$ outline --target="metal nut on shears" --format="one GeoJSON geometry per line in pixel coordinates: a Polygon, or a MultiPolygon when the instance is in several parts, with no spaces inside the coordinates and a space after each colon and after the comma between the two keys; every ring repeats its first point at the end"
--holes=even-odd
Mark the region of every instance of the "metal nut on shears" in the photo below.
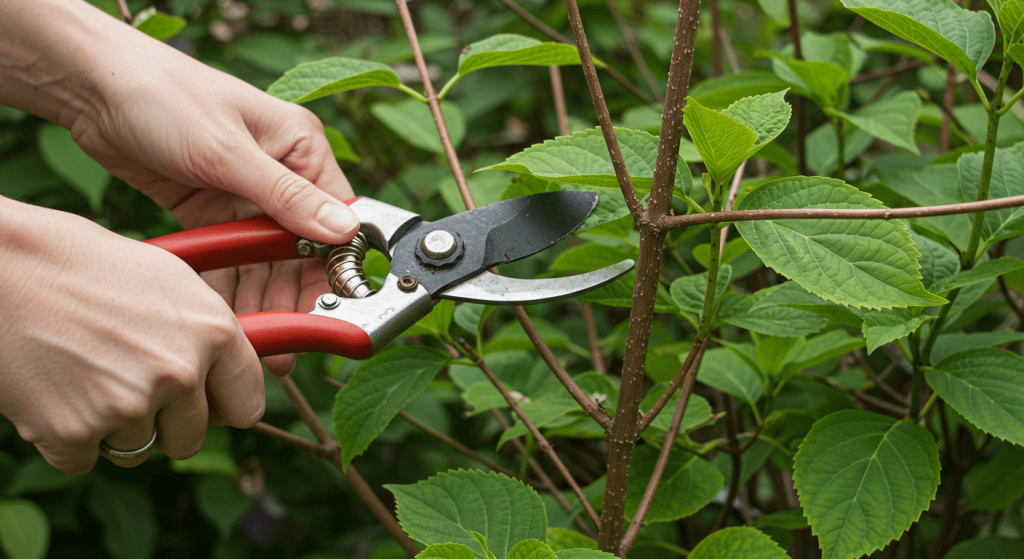
{"type": "Polygon", "coordinates": [[[458,233],[454,234],[438,228],[427,233],[415,244],[415,254],[422,263],[437,268],[442,268],[456,263],[464,255],[464,241],[458,233]]]}

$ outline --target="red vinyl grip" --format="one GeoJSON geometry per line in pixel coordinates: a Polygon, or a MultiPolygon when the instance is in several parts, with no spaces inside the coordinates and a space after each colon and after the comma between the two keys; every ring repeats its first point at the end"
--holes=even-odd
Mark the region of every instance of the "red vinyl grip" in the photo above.
{"type": "MultiPolygon", "coordinates": [[[[297,236],[284,228],[267,215],[198,228],[151,239],[145,242],[175,254],[198,272],[250,264],[298,258],[296,251],[297,236]]],[[[357,201],[358,197],[344,201],[349,205],[357,201]]]]}
{"type": "Polygon", "coordinates": [[[286,312],[265,312],[237,316],[243,331],[260,357],[284,354],[309,352],[326,353],[359,360],[367,359],[373,355],[373,344],[366,332],[357,326],[339,319],[316,315],[286,312]]]}

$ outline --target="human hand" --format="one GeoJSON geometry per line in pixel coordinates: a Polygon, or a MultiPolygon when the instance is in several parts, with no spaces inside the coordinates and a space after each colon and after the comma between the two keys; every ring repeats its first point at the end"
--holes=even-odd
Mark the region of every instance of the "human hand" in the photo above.
{"type": "MultiPolygon", "coordinates": [[[[114,449],[128,451],[146,446],[156,428],[158,447],[171,458],[185,459],[202,448],[209,423],[249,428],[263,416],[265,397],[258,359],[229,308],[185,263],[159,249],[121,237],[81,218],[0,198],[0,238],[0,259],[9,273],[0,275],[0,356],[0,409],[13,422],[22,438],[35,444],[46,460],[66,474],[83,474],[94,466],[102,440],[114,449]]],[[[144,456],[130,460],[111,460],[120,466],[134,466],[145,460],[144,456]]]]}

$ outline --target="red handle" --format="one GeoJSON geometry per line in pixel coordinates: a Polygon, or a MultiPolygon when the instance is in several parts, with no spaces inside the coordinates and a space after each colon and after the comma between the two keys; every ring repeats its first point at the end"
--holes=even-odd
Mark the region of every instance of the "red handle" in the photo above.
{"type": "MultiPolygon", "coordinates": [[[[171,252],[183,260],[198,272],[250,264],[292,259],[300,257],[296,252],[297,236],[284,228],[268,216],[252,218],[198,228],[151,239],[145,242],[171,252]]],[[[350,205],[361,197],[357,197],[344,202],[350,205]]]]}
{"type": "Polygon", "coordinates": [[[339,319],[310,314],[283,312],[266,312],[237,316],[245,334],[260,357],[284,354],[309,352],[326,353],[359,360],[367,359],[373,355],[373,344],[366,332],[357,326],[339,319]]]}

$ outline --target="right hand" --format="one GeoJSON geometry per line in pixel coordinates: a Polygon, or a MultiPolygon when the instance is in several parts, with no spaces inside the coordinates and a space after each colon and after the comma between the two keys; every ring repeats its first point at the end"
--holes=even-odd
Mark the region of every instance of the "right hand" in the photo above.
{"type": "MultiPolygon", "coordinates": [[[[260,362],[225,301],[182,261],[163,250],[121,237],[77,216],[0,199],[0,259],[4,270],[0,276],[0,411],[13,422],[22,438],[35,444],[47,461],[63,472],[74,475],[87,473],[95,464],[103,440],[113,449],[128,451],[144,447],[157,429],[157,446],[171,458],[185,459],[202,449],[210,422],[249,429],[261,418],[266,404],[260,362]]],[[[121,466],[139,465],[146,457],[112,461],[121,466]]]]}

